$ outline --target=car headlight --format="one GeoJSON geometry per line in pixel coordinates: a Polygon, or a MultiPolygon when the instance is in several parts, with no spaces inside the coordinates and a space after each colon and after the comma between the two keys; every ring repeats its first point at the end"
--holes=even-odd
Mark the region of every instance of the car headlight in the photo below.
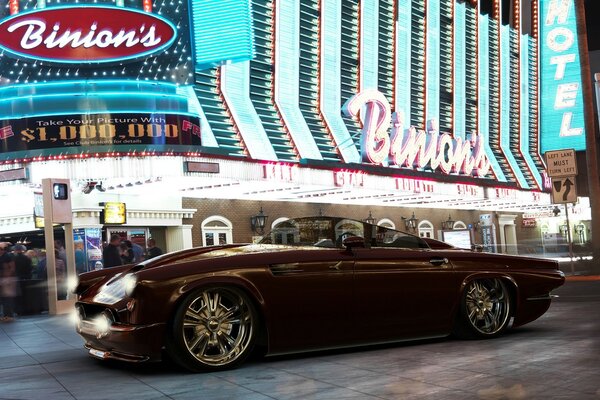
{"type": "Polygon", "coordinates": [[[67,288],[69,293],[75,293],[76,290],[79,283],[79,280],[77,276],[72,276],[68,278],[67,283],[67,288]]]}
{"type": "Polygon", "coordinates": [[[127,274],[111,280],[102,286],[98,293],[94,298],[94,301],[105,304],[113,304],[127,297],[132,295],[137,283],[137,277],[133,274],[127,274]]]}

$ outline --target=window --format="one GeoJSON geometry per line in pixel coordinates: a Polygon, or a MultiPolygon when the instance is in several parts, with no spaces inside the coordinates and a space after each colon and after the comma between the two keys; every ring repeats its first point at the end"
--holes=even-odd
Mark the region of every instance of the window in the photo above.
{"type": "Polygon", "coordinates": [[[462,221],[456,221],[453,227],[454,230],[462,230],[467,229],[467,228],[466,224],[462,221]]]}
{"type": "Polygon", "coordinates": [[[387,218],[383,218],[377,222],[377,225],[383,227],[392,229],[396,229],[394,222],[387,218]]]}
{"type": "Polygon", "coordinates": [[[273,244],[292,244],[298,242],[298,238],[299,232],[297,225],[293,221],[288,218],[283,217],[277,219],[272,223],[271,227],[272,231],[271,234],[272,238],[271,239],[273,244]]]}
{"type": "Polygon", "coordinates": [[[208,246],[229,244],[233,242],[232,235],[232,223],[226,218],[219,216],[211,216],[203,221],[201,225],[202,241],[203,246],[208,246]]]}
{"type": "Polygon", "coordinates": [[[418,231],[419,237],[426,238],[433,238],[434,236],[434,231],[433,224],[427,220],[423,220],[419,223],[418,227],[418,231]]]}

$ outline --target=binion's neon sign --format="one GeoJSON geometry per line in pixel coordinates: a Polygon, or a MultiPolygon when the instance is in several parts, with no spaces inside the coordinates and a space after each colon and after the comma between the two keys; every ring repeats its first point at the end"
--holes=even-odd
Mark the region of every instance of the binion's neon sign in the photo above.
{"type": "Polygon", "coordinates": [[[94,63],[111,62],[147,56],[164,50],[173,43],[177,35],[177,29],[172,23],[161,16],[121,7],[97,6],[77,6],[73,7],[56,7],[17,14],[0,22],[0,47],[18,56],[62,63],[76,63],[85,62],[94,63]]]}
{"type": "Polygon", "coordinates": [[[419,130],[412,126],[406,128],[401,113],[391,113],[391,106],[383,94],[373,89],[367,89],[355,95],[344,104],[343,110],[347,115],[357,117],[364,108],[363,125],[361,139],[361,151],[362,161],[378,165],[394,165],[401,168],[420,169],[429,168],[434,171],[438,170],[446,174],[454,173],[484,177],[489,173],[490,163],[485,153],[483,139],[478,135],[472,135],[471,139],[464,140],[447,133],[439,132],[436,121],[430,121],[427,131],[419,130]],[[391,133],[387,134],[391,124],[391,133]]]}

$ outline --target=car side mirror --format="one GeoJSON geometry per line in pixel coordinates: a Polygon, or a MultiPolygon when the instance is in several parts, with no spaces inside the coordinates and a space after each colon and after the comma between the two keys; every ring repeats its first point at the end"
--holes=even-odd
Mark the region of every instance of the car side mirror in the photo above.
{"type": "Polygon", "coordinates": [[[346,238],[345,238],[342,243],[347,250],[351,250],[352,248],[359,247],[365,247],[365,245],[364,238],[359,236],[350,236],[346,238]]]}

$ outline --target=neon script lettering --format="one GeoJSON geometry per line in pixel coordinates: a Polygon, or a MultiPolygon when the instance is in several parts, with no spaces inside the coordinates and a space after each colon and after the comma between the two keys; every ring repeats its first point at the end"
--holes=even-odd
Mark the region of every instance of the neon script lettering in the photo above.
{"type": "Polygon", "coordinates": [[[454,138],[451,134],[439,132],[436,122],[431,120],[427,131],[418,131],[412,126],[405,129],[403,118],[400,114],[396,113],[391,114],[389,103],[381,93],[375,90],[370,89],[361,92],[349,99],[342,109],[347,115],[355,117],[360,115],[360,109],[364,110],[363,126],[361,140],[361,149],[362,161],[380,165],[391,164],[401,168],[422,169],[429,168],[434,171],[439,170],[446,174],[456,173],[484,177],[489,173],[490,163],[485,153],[483,139],[478,135],[472,135],[472,139],[464,140],[460,138],[454,138]],[[390,115],[393,122],[391,135],[386,134],[390,124],[390,115]]]}
{"type": "Polygon", "coordinates": [[[70,7],[45,8],[13,16],[0,22],[0,47],[18,56],[51,62],[66,63],[98,63],[119,61],[141,57],[163,51],[175,41],[177,34],[177,27],[161,16],[132,9],[103,6],[81,5],[70,7]]]}
{"type": "Polygon", "coordinates": [[[47,26],[43,21],[33,20],[24,20],[8,26],[8,31],[12,33],[21,28],[26,27],[25,31],[20,42],[21,47],[27,50],[34,49],[41,45],[49,49],[57,47],[62,48],[69,46],[73,48],[81,47],[88,48],[94,47],[105,48],[110,46],[118,47],[124,44],[127,47],[133,47],[139,43],[145,47],[152,47],[157,45],[162,41],[156,37],[156,29],[154,25],[146,29],[145,24],[138,28],[138,32],[121,30],[115,34],[109,29],[98,29],[97,22],[91,25],[88,32],[85,33],[80,30],[71,31],[69,28],[61,29],[60,23],[56,23],[50,32],[46,34],[47,26]]]}

